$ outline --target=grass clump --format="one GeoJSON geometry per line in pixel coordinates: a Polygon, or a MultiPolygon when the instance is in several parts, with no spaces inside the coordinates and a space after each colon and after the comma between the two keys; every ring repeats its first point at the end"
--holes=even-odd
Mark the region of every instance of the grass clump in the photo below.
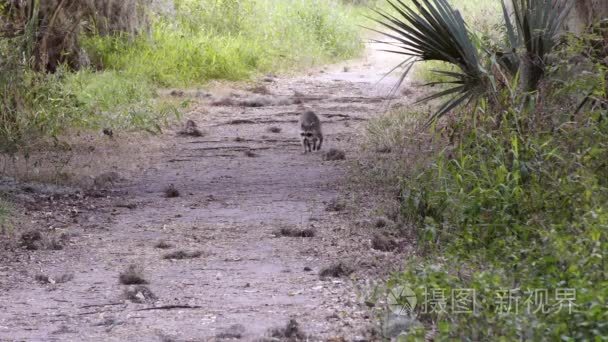
{"type": "Polygon", "coordinates": [[[119,274],[119,282],[124,285],[139,285],[148,284],[148,281],[144,277],[143,271],[143,267],[133,264],[132,264],[127,267],[127,269],[119,274]]]}
{"type": "Polygon", "coordinates": [[[180,197],[180,193],[178,189],[176,188],[174,184],[170,184],[169,186],[165,187],[164,192],[164,196],[167,198],[175,198],[180,197]]]}

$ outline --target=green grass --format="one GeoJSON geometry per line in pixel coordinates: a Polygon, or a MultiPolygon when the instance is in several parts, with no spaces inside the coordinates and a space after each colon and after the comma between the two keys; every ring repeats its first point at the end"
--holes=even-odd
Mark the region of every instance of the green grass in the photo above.
{"type": "MultiPolygon", "coordinates": [[[[608,163],[608,111],[598,105],[575,110],[588,93],[599,99],[606,99],[606,67],[590,57],[584,71],[572,70],[569,60],[590,48],[583,39],[575,39],[556,51],[559,61],[549,68],[541,93],[530,96],[517,93],[516,87],[499,89],[492,105],[484,100],[457,110],[451,118],[440,121],[435,134],[443,148],[431,150],[422,138],[418,143],[412,142],[406,154],[381,159],[381,171],[370,167],[370,177],[385,176],[381,181],[400,184],[399,203],[403,220],[417,236],[417,256],[407,260],[405,271],[394,274],[387,286],[408,286],[418,295],[417,319],[426,325],[427,332],[432,325],[438,329],[436,340],[565,341],[602,341],[608,339],[608,262],[608,163]],[[472,297],[475,302],[475,313],[457,312],[453,304],[454,292],[464,290],[473,295],[464,299],[464,310],[472,309],[472,297]],[[427,305],[433,301],[445,304],[445,311],[431,311],[427,305]],[[560,308],[560,297],[572,300],[574,307],[571,313],[567,306],[560,308]],[[547,298],[533,297],[539,293],[547,298]],[[545,303],[544,310],[536,310],[545,303]],[[510,299],[512,306],[504,305],[510,299]]],[[[408,114],[415,120],[419,113],[391,113],[369,123],[370,144],[382,148],[387,144],[402,144],[415,134],[407,119],[408,114]]],[[[425,330],[409,331],[405,340],[422,340],[425,330]]]]}
{"type": "Polygon", "coordinates": [[[128,75],[135,75],[163,87],[187,86],[202,84],[213,79],[237,80],[246,79],[257,73],[284,71],[356,56],[363,48],[353,9],[338,2],[313,0],[289,2],[272,0],[238,2],[234,1],[197,1],[183,0],[178,2],[176,18],[155,17],[150,37],[141,37],[134,41],[113,37],[91,37],[86,42],[87,50],[93,55],[95,63],[107,69],[120,71],[128,75]]]}
{"type": "Polygon", "coordinates": [[[56,137],[71,127],[94,129],[105,127],[117,129],[135,129],[158,132],[166,121],[177,114],[176,105],[158,98],[155,91],[160,87],[187,87],[203,85],[211,80],[245,80],[262,73],[289,71],[357,56],[363,47],[357,15],[361,11],[338,1],[314,0],[293,1],[267,0],[248,1],[226,0],[177,0],[175,13],[164,16],[151,14],[151,26],[149,32],[136,37],[87,35],[80,39],[93,64],[92,69],[73,72],[61,67],[56,74],[48,75],[35,72],[24,62],[21,51],[13,47],[26,46],[27,37],[0,38],[0,88],[3,94],[11,94],[0,99],[0,151],[14,153],[27,147],[27,143],[40,137],[56,137]]]}

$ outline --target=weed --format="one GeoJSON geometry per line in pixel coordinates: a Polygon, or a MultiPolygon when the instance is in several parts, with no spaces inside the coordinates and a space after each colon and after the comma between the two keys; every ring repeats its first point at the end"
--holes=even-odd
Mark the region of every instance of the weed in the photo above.
{"type": "Polygon", "coordinates": [[[163,86],[177,86],[201,84],[211,79],[237,80],[249,77],[252,73],[281,70],[299,65],[307,66],[313,63],[355,56],[361,49],[358,30],[353,19],[354,14],[346,7],[330,1],[311,0],[293,3],[274,0],[231,2],[198,1],[183,0],[176,4],[175,18],[157,17],[153,19],[151,39],[144,37],[133,42],[121,37],[95,36],[85,40],[85,49],[91,53],[93,63],[109,69],[122,70],[128,74],[141,75],[163,86]]]}
{"type": "Polygon", "coordinates": [[[124,285],[137,285],[148,284],[148,281],[144,278],[143,271],[143,267],[133,264],[132,264],[127,267],[127,269],[119,274],[119,282],[124,285]]]}
{"type": "Polygon", "coordinates": [[[164,193],[165,197],[168,198],[175,198],[180,196],[180,193],[178,189],[172,184],[171,184],[165,188],[164,193]]]}
{"type": "MultiPolygon", "coordinates": [[[[520,94],[516,84],[500,90],[496,107],[484,101],[459,111],[456,119],[439,121],[435,133],[438,141],[422,146],[431,153],[409,152],[415,148],[402,145],[401,150],[411,166],[394,159],[389,173],[386,169],[391,161],[378,165],[374,172],[393,175],[391,179],[381,181],[401,183],[400,200],[402,218],[414,227],[420,257],[410,261],[405,271],[394,275],[388,286],[410,286],[420,299],[429,294],[425,289],[440,289],[447,293],[459,289],[470,289],[475,303],[475,317],[417,312],[421,322],[433,322],[441,326],[435,339],[486,340],[498,334],[509,340],[525,337],[530,340],[582,340],[608,336],[604,326],[605,310],[598,310],[608,293],[603,283],[607,270],[605,264],[597,263],[608,252],[605,205],[608,200],[608,170],[606,166],[608,130],[606,111],[599,103],[588,103],[578,112],[582,99],[594,89],[603,89],[605,66],[589,62],[590,73],[572,72],[568,56],[581,54],[570,45],[560,52],[566,58],[550,67],[541,94],[520,94]],[[523,304],[539,292],[534,289],[547,289],[546,310],[533,310],[523,304]],[[520,298],[511,310],[499,310],[496,300],[503,289],[510,298],[520,298]],[[577,312],[564,307],[560,311],[557,296],[563,295],[565,289],[569,289],[577,312]],[[432,149],[432,143],[442,148],[432,149]]],[[[389,113],[384,121],[370,122],[370,140],[382,144],[389,142],[400,144],[411,136],[422,142],[430,140],[412,133],[415,122],[392,131],[388,123],[395,120],[395,113],[389,113]]],[[[375,238],[376,249],[385,249],[384,240],[375,238]]],[[[425,336],[412,331],[412,338],[425,336]]]]}

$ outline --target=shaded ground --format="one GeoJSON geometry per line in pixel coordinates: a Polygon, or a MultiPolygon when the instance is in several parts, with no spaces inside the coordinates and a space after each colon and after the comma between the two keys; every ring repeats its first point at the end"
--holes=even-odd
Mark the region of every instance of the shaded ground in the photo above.
{"type": "Polygon", "coordinates": [[[394,64],[375,52],[356,62],[313,71],[308,75],[286,78],[265,78],[254,88],[174,91],[170,95],[195,101],[185,119],[195,122],[201,134],[180,135],[181,126],[155,139],[156,149],[133,156],[133,165],[91,180],[93,190],[26,186],[5,181],[0,186],[11,191],[23,221],[15,223],[15,232],[27,228],[44,232],[38,241],[9,243],[0,255],[0,340],[143,341],[155,340],[200,341],[234,338],[252,340],[273,335],[272,328],[285,327],[293,318],[310,340],[358,341],[373,340],[374,318],[358,289],[402,261],[409,241],[389,241],[385,252],[372,249],[375,232],[373,211],[378,192],[349,184],[349,168],[358,156],[358,131],[363,122],[386,109],[385,97],[394,78],[376,83],[394,64]],[[334,147],[346,151],[346,160],[324,161],[322,153],[303,154],[298,139],[297,116],[305,107],[320,113],[325,135],[324,152],[334,147]],[[134,263],[147,288],[119,284],[119,275],[134,263]],[[325,268],[341,262],[350,272],[323,272],[341,277],[319,277],[325,268]]]}

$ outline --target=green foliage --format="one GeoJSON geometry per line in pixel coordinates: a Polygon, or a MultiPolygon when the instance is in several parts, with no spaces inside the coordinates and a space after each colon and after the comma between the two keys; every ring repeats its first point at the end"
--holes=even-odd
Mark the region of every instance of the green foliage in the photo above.
{"type": "Polygon", "coordinates": [[[512,0],[515,22],[514,26],[503,0],[503,16],[505,23],[504,33],[510,46],[507,52],[495,52],[500,45],[485,24],[480,29],[481,37],[470,30],[461,13],[447,0],[386,0],[390,8],[376,10],[380,18],[374,19],[386,31],[374,30],[390,40],[382,43],[389,45],[389,51],[403,56],[404,60],[396,69],[402,66],[403,72],[397,86],[403,81],[416,62],[441,62],[442,68],[431,70],[434,76],[430,76],[423,71],[422,78],[430,81],[427,85],[439,85],[443,88],[418,102],[422,102],[442,98],[448,98],[429,119],[430,124],[461,104],[472,103],[482,98],[489,98],[492,103],[496,102],[498,87],[497,77],[502,79],[503,83],[519,78],[523,90],[529,92],[538,90],[539,82],[543,78],[547,62],[545,58],[555,47],[559,30],[570,7],[551,0],[512,0]]]}
{"type": "Polygon", "coordinates": [[[418,61],[439,61],[455,65],[459,70],[453,71],[434,70],[434,72],[449,79],[429,83],[430,86],[438,84],[450,86],[419,101],[427,101],[438,98],[450,97],[429,120],[433,120],[442,116],[460,104],[473,100],[485,92],[485,73],[481,66],[477,48],[470,37],[470,33],[459,11],[455,10],[447,0],[410,0],[411,4],[400,0],[386,0],[392,6],[394,14],[384,10],[377,11],[381,19],[376,21],[389,31],[377,31],[396,42],[385,42],[394,49],[388,51],[406,56],[402,65],[405,69],[400,82],[404,79],[414,63],[418,61]]]}
{"type": "Polygon", "coordinates": [[[18,59],[10,57],[4,58],[11,50],[0,49],[0,59],[8,63],[0,66],[5,72],[0,74],[0,142],[0,153],[14,153],[27,149],[29,143],[41,137],[56,137],[69,127],[91,129],[104,127],[130,129],[142,129],[157,133],[162,123],[170,116],[177,114],[174,108],[166,103],[152,98],[154,91],[151,84],[113,72],[97,73],[89,71],[71,72],[64,67],[60,68],[53,74],[35,72],[26,66],[15,63],[18,59]]]}
{"type": "Polygon", "coordinates": [[[256,73],[292,69],[354,56],[363,50],[353,8],[336,1],[312,0],[289,2],[275,0],[249,1],[225,0],[179,0],[175,2],[175,13],[143,15],[141,0],[132,0],[119,3],[89,0],[84,2],[31,1],[18,11],[0,8],[2,19],[11,21],[14,33],[0,32],[0,151],[13,153],[26,147],[28,142],[40,137],[56,137],[69,127],[136,129],[158,132],[169,117],[178,114],[174,105],[156,97],[156,87],[185,87],[202,84],[212,79],[243,80],[256,73]],[[85,68],[75,72],[83,55],[81,46],[86,51],[96,71],[85,68]],[[48,44],[38,40],[50,31],[48,44]],[[41,19],[44,24],[42,28],[36,26],[41,19]],[[34,71],[51,70],[53,74],[34,71]]]}
{"type": "MultiPolygon", "coordinates": [[[[451,0],[450,3],[456,10],[459,10],[468,26],[473,32],[473,37],[480,37],[479,39],[486,47],[495,43],[503,39],[504,24],[502,19],[500,2],[496,1],[489,2],[486,0],[451,0]]],[[[446,82],[450,81],[450,77],[434,72],[434,70],[453,72],[457,70],[457,67],[444,62],[434,61],[429,61],[422,63],[417,63],[412,70],[412,75],[413,79],[425,82],[446,82]]]]}
{"type": "Polygon", "coordinates": [[[507,70],[514,75],[520,71],[521,86],[523,90],[528,91],[536,90],[545,70],[546,61],[545,56],[552,51],[557,42],[558,33],[573,3],[563,3],[550,0],[512,0],[514,24],[503,0],[502,1],[507,36],[509,43],[509,52],[502,55],[501,59],[507,70]]]}
{"type": "Polygon", "coordinates": [[[336,2],[315,0],[291,2],[273,0],[255,1],[203,1],[181,0],[176,3],[176,17],[156,17],[153,23],[151,37],[142,36],[133,41],[123,37],[96,36],[85,40],[85,47],[92,55],[93,62],[101,67],[139,76],[162,86],[182,86],[203,83],[211,79],[242,80],[257,72],[276,71],[356,56],[363,46],[350,9],[336,2]]]}
{"type": "Polygon", "coordinates": [[[608,256],[608,163],[608,111],[604,105],[585,105],[579,113],[575,112],[581,99],[593,88],[597,97],[607,99],[604,90],[606,67],[600,64],[587,63],[585,72],[573,70],[566,61],[580,53],[573,44],[559,52],[565,61],[549,73],[543,94],[536,97],[505,90],[498,96],[500,103],[490,106],[483,100],[477,106],[462,110],[458,119],[444,128],[457,134],[456,144],[435,156],[432,162],[403,177],[401,199],[403,215],[415,225],[422,257],[409,261],[406,271],[395,275],[389,285],[408,285],[417,291],[420,301],[433,289],[443,291],[448,300],[446,312],[432,312],[420,306],[419,317],[425,323],[436,322],[439,340],[494,340],[496,335],[506,340],[608,340],[608,265],[605,260],[608,256]],[[475,313],[454,313],[450,291],[460,289],[474,290],[475,313]],[[573,298],[572,313],[566,305],[559,310],[558,297],[568,292],[573,298]],[[547,290],[546,311],[538,310],[538,298],[531,297],[541,290],[547,290]],[[507,310],[498,296],[507,290],[514,306],[507,310]],[[492,111],[501,108],[502,120],[497,121],[492,111]]]}
{"type": "Polygon", "coordinates": [[[72,93],[64,92],[61,86],[61,74],[49,75],[34,72],[18,62],[18,51],[9,48],[11,43],[18,43],[18,39],[11,39],[3,42],[0,46],[0,74],[0,121],[0,152],[15,152],[23,142],[40,135],[56,135],[66,123],[75,119],[81,105],[72,93]]]}

